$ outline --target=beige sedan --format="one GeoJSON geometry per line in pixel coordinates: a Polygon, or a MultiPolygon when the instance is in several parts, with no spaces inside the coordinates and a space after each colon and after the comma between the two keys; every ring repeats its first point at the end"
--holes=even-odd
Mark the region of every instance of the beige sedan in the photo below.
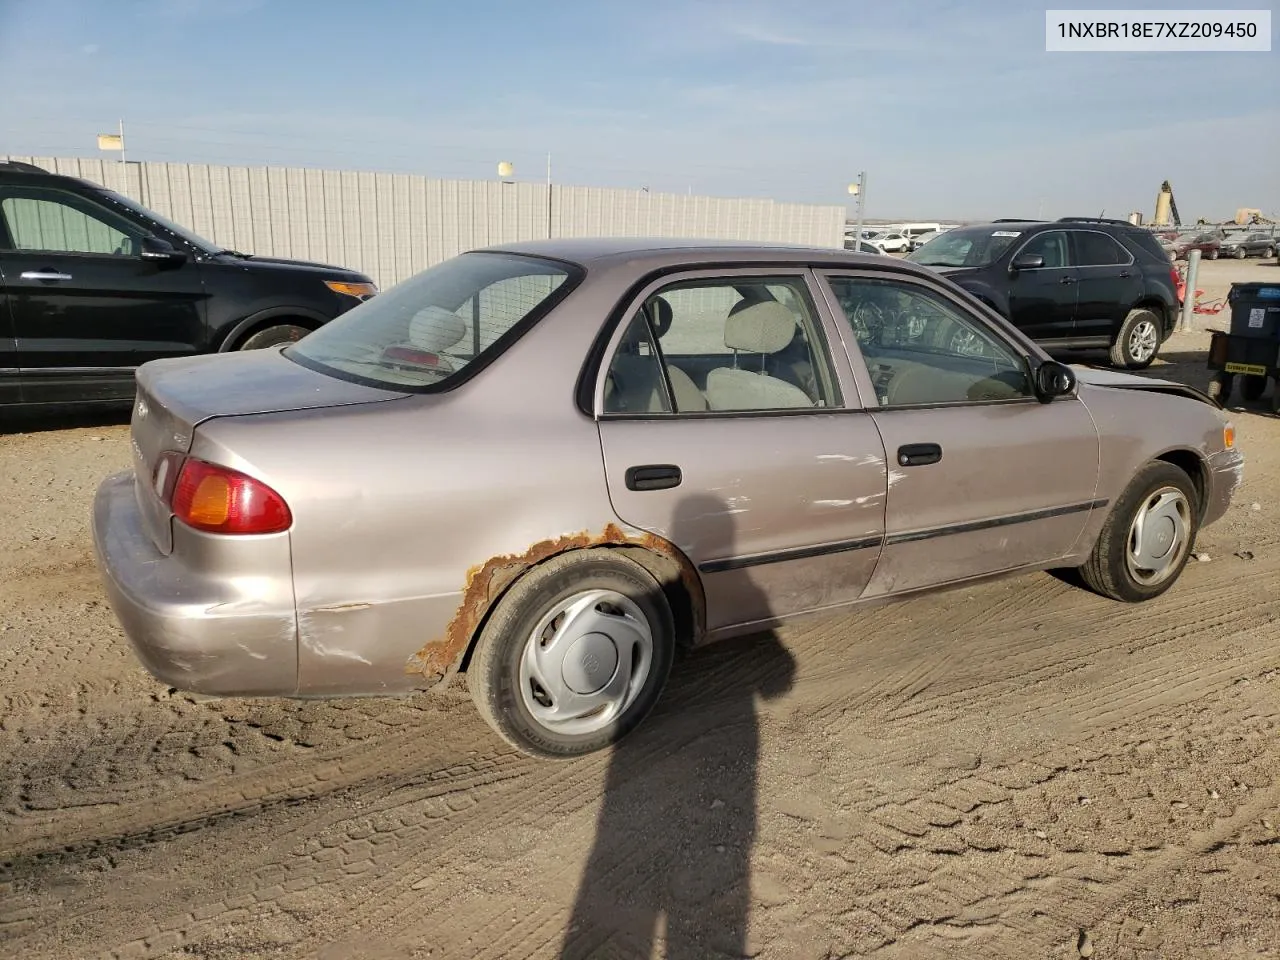
{"type": "Polygon", "coordinates": [[[462,672],[482,715],[515,747],[541,757],[570,757],[608,746],[637,726],[655,704],[679,651],[818,611],[832,612],[996,575],[1076,567],[1090,587],[1118,601],[1149,601],[1175,584],[1201,526],[1221,518],[1240,480],[1242,459],[1222,411],[1196,391],[1163,381],[1069,368],[1053,360],[996,314],[933,271],[894,259],[830,250],[743,244],[601,239],[546,241],[468,252],[419,274],[287,348],[148,363],[138,370],[131,471],[105,480],[95,500],[94,539],[111,602],[143,665],[167,685],[214,695],[298,697],[405,695],[440,687],[462,672]]]}

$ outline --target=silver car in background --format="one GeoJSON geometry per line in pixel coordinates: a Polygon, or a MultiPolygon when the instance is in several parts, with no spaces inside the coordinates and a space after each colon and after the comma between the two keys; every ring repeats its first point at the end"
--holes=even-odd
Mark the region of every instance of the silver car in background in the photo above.
{"type": "Polygon", "coordinates": [[[1239,482],[1242,459],[1223,413],[1198,392],[1177,384],[1057,364],[994,312],[931,270],[894,259],[825,249],[685,241],[599,239],[524,243],[464,253],[392,288],[288,348],[150,363],[140,367],[131,429],[134,469],[103,481],[93,508],[96,550],[111,604],[146,669],[172,687],[216,695],[298,697],[405,695],[440,686],[462,671],[481,715],[514,746],[538,757],[570,757],[606,747],[635,727],[655,704],[680,649],[764,629],[788,619],[1019,571],[1077,567],[1088,586],[1118,601],[1148,601],[1175,583],[1200,528],[1222,517],[1239,482]]]}

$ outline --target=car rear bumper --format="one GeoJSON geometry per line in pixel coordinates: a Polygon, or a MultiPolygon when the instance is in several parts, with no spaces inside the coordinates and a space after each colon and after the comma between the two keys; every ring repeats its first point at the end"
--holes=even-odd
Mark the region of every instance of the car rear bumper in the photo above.
{"type": "Polygon", "coordinates": [[[157,679],[179,689],[214,695],[292,695],[297,689],[297,626],[293,598],[288,533],[256,537],[217,537],[175,524],[173,552],[161,555],[145,532],[130,470],[105,479],[96,493],[93,511],[93,536],[98,565],[110,604],[142,664],[157,679]]]}

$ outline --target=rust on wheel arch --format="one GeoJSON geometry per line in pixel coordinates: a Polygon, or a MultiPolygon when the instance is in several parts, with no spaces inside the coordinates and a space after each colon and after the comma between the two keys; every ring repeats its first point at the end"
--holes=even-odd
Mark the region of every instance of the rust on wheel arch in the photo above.
{"type": "MultiPolygon", "coordinates": [[[[673,588],[680,587],[688,601],[688,644],[693,645],[702,633],[705,611],[705,599],[700,578],[693,566],[678,548],[663,538],[647,533],[629,535],[610,522],[598,536],[582,532],[536,542],[522,553],[496,556],[468,571],[462,600],[442,636],[429,642],[408,661],[405,673],[420,674],[429,680],[429,686],[439,684],[456,671],[489,611],[510,585],[529,569],[555,556],[571,551],[602,547],[629,547],[647,551],[648,558],[632,557],[657,580],[669,597],[673,588]]],[[[673,609],[678,630],[681,626],[680,611],[673,609]]]]}

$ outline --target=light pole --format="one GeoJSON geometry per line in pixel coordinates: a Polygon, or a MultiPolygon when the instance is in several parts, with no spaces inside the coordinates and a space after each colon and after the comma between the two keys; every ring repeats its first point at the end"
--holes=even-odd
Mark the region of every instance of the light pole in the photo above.
{"type": "Polygon", "coordinates": [[[862,240],[861,236],[864,216],[866,175],[864,171],[859,173],[858,182],[849,184],[848,192],[857,198],[857,206],[854,251],[859,253],[862,240]]]}

